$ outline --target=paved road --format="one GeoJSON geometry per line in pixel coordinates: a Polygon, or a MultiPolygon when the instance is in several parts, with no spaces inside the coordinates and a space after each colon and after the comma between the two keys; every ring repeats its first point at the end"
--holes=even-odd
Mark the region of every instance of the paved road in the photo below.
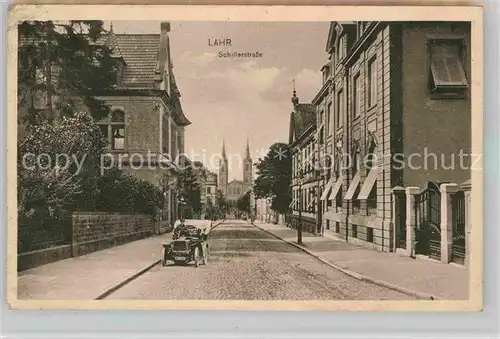
{"type": "Polygon", "coordinates": [[[227,221],[213,230],[209,238],[211,253],[208,265],[197,268],[190,266],[171,266],[163,267],[159,265],[107,297],[107,299],[148,300],[176,299],[191,300],[197,299],[214,300],[335,300],[376,300],[413,299],[407,295],[369,283],[359,281],[334,269],[292,246],[281,241],[245,222],[239,221],[227,221]]]}

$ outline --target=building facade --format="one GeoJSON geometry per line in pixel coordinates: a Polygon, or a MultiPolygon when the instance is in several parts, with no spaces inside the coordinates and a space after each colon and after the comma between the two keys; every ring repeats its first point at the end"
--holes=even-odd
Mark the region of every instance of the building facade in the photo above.
{"type": "Polygon", "coordinates": [[[292,99],[293,110],[290,116],[289,143],[292,156],[292,202],[290,203],[291,215],[287,215],[287,222],[291,227],[296,228],[301,224],[303,230],[314,233],[318,232],[318,195],[320,182],[316,164],[317,164],[317,120],[315,106],[309,103],[299,103],[299,99],[294,88],[292,99]]]}
{"type": "Polygon", "coordinates": [[[330,58],[330,73],[333,114],[326,139],[332,142],[326,149],[332,160],[331,170],[322,175],[324,188],[320,198],[328,203],[324,214],[323,227],[345,241],[362,244],[384,251],[394,250],[393,187],[418,187],[424,189],[430,181],[462,183],[470,178],[470,168],[465,159],[465,166],[450,167],[453,158],[462,153],[469,154],[471,146],[470,64],[470,24],[453,22],[353,22],[331,22],[326,48],[330,58]]]}
{"type": "Polygon", "coordinates": [[[109,116],[98,122],[102,132],[108,139],[110,153],[123,169],[142,179],[158,185],[165,185],[166,205],[162,212],[162,220],[172,223],[178,216],[178,205],[176,193],[162,179],[166,174],[170,181],[176,181],[176,166],[163,166],[162,158],[174,163],[179,163],[179,155],[184,153],[184,138],[185,128],[191,123],[184,114],[180,101],[180,92],[176,84],[170,52],[170,24],[162,21],[159,34],[114,34],[112,28],[105,41],[112,49],[114,57],[118,59],[120,65],[116,88],[108,93],[103,93],[97,98],[105,101],[110,107],[109,116]]]}

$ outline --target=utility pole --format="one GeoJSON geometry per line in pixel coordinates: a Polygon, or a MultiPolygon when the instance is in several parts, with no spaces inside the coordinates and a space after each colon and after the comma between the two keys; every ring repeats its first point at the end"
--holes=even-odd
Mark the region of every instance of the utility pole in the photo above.
{"type": "Polygon", "coordinates": [[[299,203],[299,220],[297,234],[297,243],[302,246],[302,215],[303,201],[302,182],[303,179],[302,168],[299,172],[299,198],[300,196],[299,203]]]}

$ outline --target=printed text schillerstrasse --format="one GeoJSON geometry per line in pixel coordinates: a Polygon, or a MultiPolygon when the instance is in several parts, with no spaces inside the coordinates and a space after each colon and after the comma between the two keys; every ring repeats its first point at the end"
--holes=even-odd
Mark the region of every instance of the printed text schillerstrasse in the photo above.
{"type": "Polygon", "coordinates": [[[221,51],[217,54],[219,58],[262,58],[263,54],[260,52],[225,52],[221,51]]]}

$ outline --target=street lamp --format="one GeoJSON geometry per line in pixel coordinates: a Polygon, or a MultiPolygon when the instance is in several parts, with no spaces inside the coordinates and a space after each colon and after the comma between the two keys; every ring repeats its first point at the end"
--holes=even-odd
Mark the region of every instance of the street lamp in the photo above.
{"type": "Polygon", "coordinates": [[[186,203],[185,198],[181,196],[178,201],[178,203],[180,207],[180,220],[184,219],[183,218],[183,211],[184,207],[183,207],[186,203]]]}

